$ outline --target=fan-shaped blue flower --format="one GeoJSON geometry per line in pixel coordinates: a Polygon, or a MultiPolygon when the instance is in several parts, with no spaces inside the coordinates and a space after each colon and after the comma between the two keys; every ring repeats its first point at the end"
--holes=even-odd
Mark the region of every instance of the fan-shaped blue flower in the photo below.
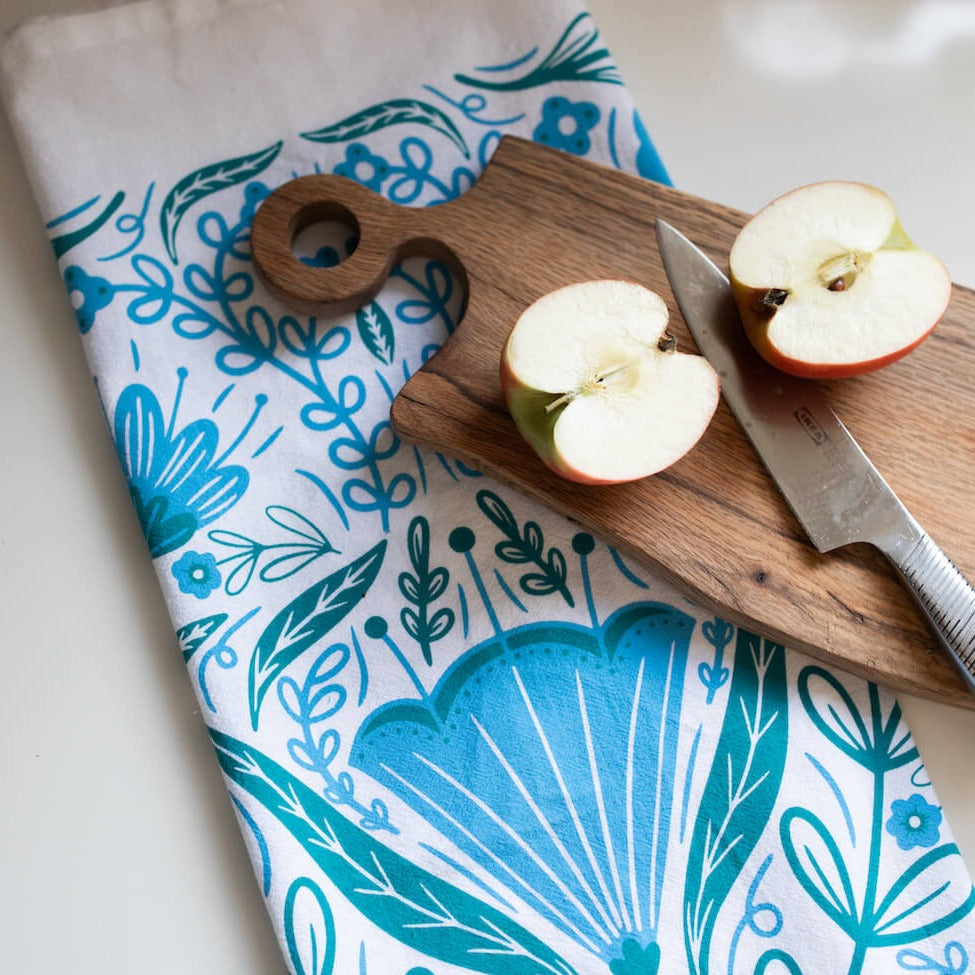
{"type": "Polygon", "coordinates": [[[151,554],[155,558],[179,548],[188,542],[199,528],[214,521],[228,511],[243,495],[249,483],[248,471],[238,465],[222,465],[217,456],[219,433],[215,423],[205,419],[194,420],[178,431],[166,425],[158,399],[148,387],[134,383],[125,389],[118,400],[114,417],[114,441],[151,554]]]}
{"type": "MultiPolygon", "coordinates": [[[[547,919],[620,975],[655,975],[659,958],[656,941],[670,833],[682,693],[692,619],[663,604],[639,603],[616,612],[596,633],[573,624],[539,623],[526,625],[471,649],[451,666],[425,701],[396,700],[379,707],[362,726],[352,747],[352,763],[383,782],[457,844],[500,883],[509,884],[547,919]]],[[[461,528],[451,534],[451,545],[461,551],[473,533],[461,528]]]]}

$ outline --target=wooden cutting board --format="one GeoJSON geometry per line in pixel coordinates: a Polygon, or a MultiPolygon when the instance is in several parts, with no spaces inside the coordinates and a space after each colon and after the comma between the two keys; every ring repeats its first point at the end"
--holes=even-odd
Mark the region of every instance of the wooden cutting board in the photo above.
{"type": "MultiPolygon", "coordinates": [[[[505,137],[475,187],[451,203],[424,209],[396,207],[360,185],[336,176],[304,176],[277,189],[258,212],[251,239],[255,263],[271,290],[293,306],[318,313],[346,312],[373,298],[397,260],[416,254],[443,258],[468,290],[464,320],[440,352],[409,380],[392,405],[392,423],[403,438],[457,456],[555,508],[670,580],[710,610],[748,629],[894,688],[964,707],[975,707],[975,699],[935,641],[886,561],[869,546],[855,545],[824,556],[812,547],[723,402],[700,444],[675,465],[652,478],[623,485],[588,487],[565,481],[547,470],[516,432],[500,393],[498,370],[503,343],[522,310],[541,295],[571,282],[608,277],[635,280],[663,295],[671,310],[671,328],[683,349],[694,350],[660,261],[654,227],[658,215],[685,233],[726,270],[729,248],[747,214],[516,138],[505,137]],[[294,236],[310,223],[335,218],[357,227],[360,239],[353,256],[333,269],[308,268],[290,253],[294,236]]],[[[822,384],[832,406],[909,509],[970,580],[975,572],[975,292],[956,286],[948,310],[931,337],[901,362],[866,377],[822,384]]]]}

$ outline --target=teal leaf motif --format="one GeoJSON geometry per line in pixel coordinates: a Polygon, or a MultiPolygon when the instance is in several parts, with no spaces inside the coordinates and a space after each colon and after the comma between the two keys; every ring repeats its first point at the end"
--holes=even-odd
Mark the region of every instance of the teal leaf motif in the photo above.
{"type": "Polygon", "coordinates": [[[430,534],[429,523],[425,517],[418,516],[411,522],[408,532],[408,552],[413,572],[401,572],[398,581],[400,592],[416,609],[405,607],[401,610],[400,618],[405,630],[419,644],[424,660],[428,665],[432,665],[432,643],[444,637],[454,625],[455,615],[452,609],[444,606],[430,614],[431,605],[446,592],[449,582],[449,572],[444,566],[430,568],[430,534]]]}
{"type": "Polygon", "coordinates": [[[960,854],[955,844],[944,844],[928,852],[906,868],[875,909],[869,903],[860,909],[840,848],[823,823],[807,810],[792,806],[782,817],[780,834],[788,862],[800,884],[816,904],[860,949],[899,946],[934,936],[957,923],[975,908],[975,892],[970,883],[962,883],[943,871],[941,861],[960,854]]]}
{"type": "Polygon", "coordinates": [[[394,334],[391,320],[378,302],[372,300],[370,304],[356,311],[355,318],[359,334],[366,347],[375,358],[387,365],[392,364],[394,355],[394,334]]]}
{"type": "Polygon", "coordinates": [[[876,939],[879,946],[904,945],[934,936],[949,928],[971,912],[975,903],[975,888],[961,876],[943,869],[942,861],[950,857],[961,856],[956,844],[943,844],[926,853],[905,869],[876,909],[876,939]]]}
{"type": "Polygon", "coordinates": [[[289,956],[296,975],[333,975],[336,950],[336,931],[332,911],[324,894],[317,885],[307,878],[300,878],[293,882],[286,896],[284,908],[284,928],[289,956]]]}
{"type": "Polygon", "coordinates": [[[365,595],[377,576],[386,548],[385,539],[357,559],[326,577],[299,595],[275,616],[260,637],[251,660],[249,675],[249,696],[252,727],[257,730],[261,704],[272,683],[299,655],[318,641],[345,617],[365,595]]]}
{"type": "Polygon", "coordinates": [[[444,135],[460,149],[466,159],[470,157],[470,152],[463,137],[451,119],[436,107],[420,100],[408,99],[393,99],[368,107],[333,124],[312,131],[301,133],[303,138],[322,143],[339,143],[362,138],[372,133],[392,126],[409,123],[422,125],[433,129],[444,135]]]}
{"type": "Polygon", "coordinates": [[[918,753],[910,733],[903,724],[900,706],[895,701],[886,717],[882,714],[880,698],[876,685],[868,685],[872,721],[867,721],[850,693],[839,679],[829,671],[816,666],[803,668],[798,681],[799,697],[807,713],[818,729],[831,744],[865,769],[881,775],[918,759],[918,753]]]}
{"type": "Polygon", "coordinates": [[[182,651],[184,662],[188,661],[193,655],[228,618],[226,613],[218,613],[188,623],[178,628],[176,632],[177,639],[182,651]]]}
{"type": "Polygon", "coordinates": [[[780,834],[787,860],[800,883],[814,901],[831,920],[852,938],[857,936],[857,903],[849,873],[837,843],[821,820],[808,810],[792,807],[785,812],[780,823],[780,834]]]}
{"type": "MultiPolygon", "coordinates": [[[[622,80],[608,50],[601,46],[596,46],[599,35],[589,14],[584,12],[576,16],[565,30],[548,55],[537,65],[521,77],[505,81],[488,80],[460,74],[454,76],[456,81],[474,87],[497,91],[523,90],[556,82],[600,82],[620,85],[622,80]]],[[[494,72],[494,68],[483,68],[478,70],[494,72]]]]}
{"type": "Polygon", "coordinates": [[[528,520],[522,530],[510,508],[502,498],[493,492],[485,489],[476,494],[477,503],[482,511],[506,537],[495,545],[495,554],[502,560],[512,565],[532,564],[541,571],[525,573],[520,580],[521,589],[528,594],[541,596],[559,592],[570,607],[575,604],[567,584],[567,567],[563,552],[554,546],[546,555],[544,539],[540,525],[528,520]]]}
{"type": "Polygon", "coordinates": [[[232,531],[216,530],[209,533],[210,540],[232,551],[218,561],[218,565],[229,567],[225,588],[228,595],[239,595],[247,586],[262,559],[266,561],[258,574],[263,582],[277,582],[292,576],[322,556],[338,552],[321,530],[308,519],[294,510],[282,505],[270,505],[264,509],[268,520],[294,537],[278,542],[262,542],[232,531]]]}
{"type": "Polygon", "coordinates": [[[74,247],[99,230],[117,210],[123,201],[125,196],[124,192],[118,191],[100,213],[86,225],[74,231],[52,238],[51,243],[56,258],[60,258],[74,247]]]}
{"type": "MultiPolygon", "coordinates": [[[[780,836],[790,869],[814,904],[848,936],[854,946],[849,975],[864,972],[866,955],[871,949],[896,947],[937,935],[970,913],[975,905],[975,891],[963,870],[953,877],[941,861],[960,855],[955,844],[943,844],[918,857],[883,894],[883,811],[885,807],[885,780],[891,771],[917,760],[918,754],[897,702],[884,701],[876,684],[867,684],[868,711],[864,711],[838,678],[819,666],[803,667],[797,682],[800,701],[824,739],[863,768],[872,780],[873,812],[869,824],[870,837],[863,890],[853,891],[849,868],[838,843],[822,821],[807,810],[795,807],[785,811],[780,824],[780,836]]],[[[938,842],[936,829],[930,842],[938,842]]]]}
{"type": "Polygon", "coordinates": [[[705,784],[689,852],[683,922],[687,958],[691,975],[708,975],[711,940],[721,908],[736,883],[741,870],[768,823],[781,783],[787,749],[788,725],[784,647],[739,629],[728,703],[712,766],[705,784]]]}
{"type": "Polygon", "coordinates": [[[251,179],[269,166],[277,156],[283,143],[279,141],[266,149],[205,166],[192,172],[178,181],[168,193],[162,205],[160,216],[160,230],[169,256],[174,265],[178,263],[175,239],[178,226],[186,212],[198,201],[216,192],[241,183],[251,179]]]}
{"type": "Polygon", "coordinates": [[[543,942],[496,908],[407,860],[337,812],[330,803],[261,752],[236,739],[211,729],[211,734],[221,766],[230,779],[261,803],[291,834],[352,906],[386,933],[423,954],[469,971],[494,975],[572,975],[574,969],[543,942]]]}

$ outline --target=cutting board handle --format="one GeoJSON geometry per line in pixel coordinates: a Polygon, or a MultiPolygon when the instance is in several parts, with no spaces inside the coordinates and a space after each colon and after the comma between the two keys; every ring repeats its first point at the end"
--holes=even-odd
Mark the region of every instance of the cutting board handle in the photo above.
{"type": "Polygon", "coordinates": [[[271,292],[288,305],[309,314],[345,314],[365,305],[380,291],[394,265],[410,256],[434,257],[444,262],[463,282],[467,278],[455,249],[443,239],[453,223],[451,203],[425,208],[399,206],[352,179],[333,174],[311,174],[284,183],[266,198],[256,213],[251,230],[251,251],[255,268],[271,292]],[[335,221],[355,232],[357,243],[351,255],[336,266],[324,268],[307,265],[294,253],[295,238],[311,225],[335,221]]]}

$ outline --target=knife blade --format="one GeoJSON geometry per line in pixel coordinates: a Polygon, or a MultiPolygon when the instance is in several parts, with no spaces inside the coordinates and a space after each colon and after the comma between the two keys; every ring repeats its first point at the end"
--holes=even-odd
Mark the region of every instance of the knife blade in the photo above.
{"type": "Polygon", "coordinates": [[[698,247],[666,221],[657,220],[657,237],[664,268],[688,328],[700,351],[718,371],[725,400],[813,545],[823,553],[853,542],[871,543],[885,555],[927,620],[939,643],[948,653],[971,688],[975,692],[975,590],[908,511],[830,407],[815,383],[782,373],[764,361],[752,347],[742,327],[727,277],[698,247]]]}

